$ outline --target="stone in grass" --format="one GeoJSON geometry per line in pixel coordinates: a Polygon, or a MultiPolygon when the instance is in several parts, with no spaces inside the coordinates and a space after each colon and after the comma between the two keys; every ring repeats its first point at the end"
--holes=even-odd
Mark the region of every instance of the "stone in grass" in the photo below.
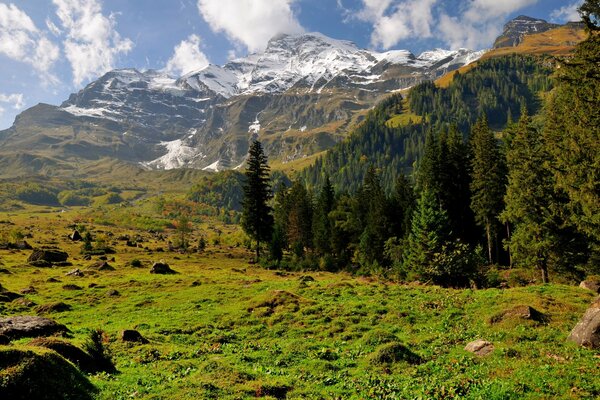
{"type": "Polygon", "coordinates": [[[508,319],[517,320],[526,320],[533,321],[537,323],[544,323],[548,321],[548,317],[534,308],[530,306],[524,305],[519,305],[507,310],[506,310],[490,318],[490,323],[494,324],[508,319]]]}
{"type": "Polygon", "coordinates": [[[70,311],[71,310],[71,306],[63,302],[58,302],[54,303],[51,303],[37,306],[35,309],[36,313],[39,314],[70,311]]]}
{"type": "Polygon", "coordinates": [[[25,288],[20,291],[21,294],[33,294],[37,293],[37,290],[32,286],[28,286],[30,287],[25,288]]]}
{"type": "Polygon", "coordinates": [[[152,267],[150,271],[150,273],[155,274],[174,274],[178,273],[176,271],[172,270],[168,264],[163,262],[155,262],[152,267]]]}
{"type": "Polygon", "coordinates": [[[116,297],[120,296],[120,294],[117,290],[113,289],[111,289],[107,291],[106,296],[109,297],[116,297]]]}
{"type": "Polygon", "coordinates": [[[107,261],[100,261],[91,265],[86,269],[88,270],[101,271],[113,271],[116,269],[110,265],[107,261]]]}
{"type": "Polygon", "coordinates": [[[600,293],[600,280],[585,280],[580,283],[579,287],[590,290],[596,293],[600,293]]]}
{"type": "Polygon", "coordinates": [[[58,323],[54,320],[37,316],[14,316],[0,319],[0,334],[5,336],[12,340],[28,337],[40,337],[49,336],[70,332],[64,325],[58,323]]]}
{"type": "Polygon", "coordinates": [[[62,288],[64,290],[82,290],[82,287],[79,286],[74,284],[65,284],[67,285],[63,285],[62,288]]]}
{"type": "Polygon", "coordinates": [[[40,249],[34,249],[32,253],[29,257],[27,261],[30,263],[38,261],[45,261],[49,263],[55,263],[66,262],[68,258],[68,254],[65,252],[55,248],[42,248],[40,249]]]}
{"type": "Polygon", "coordinates": [[[568,340],[572,341],[583,347],[587,347],[592,349],[596,349],[600,348],[600,297],[598,297],[585,313],[579,322],[578,322],[569,335],[568,340]]]}
{"type": "Polygon", "coordinates": [[[15,293],[9,291],[0,284],[0,302],[11,302],[16,299],[23,297],[22,294],[15,293]]]}
{"type": "Polygon", "coordinates": [[[121,333],[121,340],[125,342],[135,342],[145,344],[149,343],[149,341],[145,338],[136,330],[123,330],[121,333]]]}
{"type": "Polygon", "coordinates": [[[66,273],[65,275],[68,276],[83,277],[85,274],[78,268],[76,268],[66,273]]]}
{"type": "Polygon", "coordinates": [[[473,353],[478,356],[486,356],[492,353],[494,349],[494,345],[490,342],[485,340],[480,339],[471,342],[466,345],[464,349],[466,351],[473,353]]]}
{"type": "Polygon", "coordinates": [[[379,365],[386,364],[390,364],[400,362],[406,362],[410,364],[419,364],[422,360],[420,356],[413,352],[406,346],[398,342],[390,342],[377,347],[374,353],[370,357],[371,364],[379,365]]]}

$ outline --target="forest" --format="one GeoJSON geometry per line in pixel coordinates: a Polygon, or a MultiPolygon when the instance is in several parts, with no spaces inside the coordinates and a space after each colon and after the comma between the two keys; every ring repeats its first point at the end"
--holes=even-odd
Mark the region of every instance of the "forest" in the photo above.
{"type": "Polygon", "coordinates": [[[242,203],[242,225],[248,235],[257,241],[257,257],[261,242],[268,245],[268,255],[261,260],[266,266],[295,269],[344,270],[359,274],[373,274],[402,281],[419,281],[454,287],[493,287],[498,267],[535,268],[541,282],[547,283],[554,274],[573,279],[600,272],[600,187],[598,181],[600,162],[599,128],[600,124],[600,41],[594,19],[586,19],[590,37],[579,45],[572,57],[561,59],[516,55],[486,60],[464,75],[456,73],[449,88],[439,88],[433,83],[423,83],[413,88],[406,98],[397,93],[375,107],[349,137],[310,167],[288,186],[279,185],[272,195],[268,174],[269,168],[260,143],[255,142],[250,152],[242,203]],[[394,116],[408,111],[422,118],[394,128],[388,122],[394,116]]]}

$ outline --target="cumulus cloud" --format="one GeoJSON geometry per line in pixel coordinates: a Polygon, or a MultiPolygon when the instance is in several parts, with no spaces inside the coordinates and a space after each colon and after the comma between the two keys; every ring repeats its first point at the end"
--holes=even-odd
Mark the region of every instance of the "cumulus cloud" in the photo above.
{"type": "Polygon", "coordinates": [[[574,3],[564,6],[558,9],[553,10],[551,14],[551,19],[554,21],[564,22],[575,21],[580,21],[581,17],[579,14],[578,9],[584,1],[575,1],[574,3]]]}
{"type": "Polygon", "coordinates": [[[435,37],[443,41],[452,48],[464,47],[479,48],[489,45],[502,31],[503,25],[507,16],[516,11],[536,3],[539,0],[472,0],[454,3],[459,5],[450,13],[444,11],[444,7],[448,7],[448,2],[436,0],[362,0],[362,8],[356,12],[356,18],[373,24],[373,30],[371,36],[371,45],[387,49],[406,39],[419,39],[435,37]]]}
{"type": "Polygon", "coordinates": [[[198,35],[192,34],[187,39],[182,41],[175,47],[173,56],[167,61],[166,71],[172,74],[182,75],[194,71],[199,70],[207,66],[209,62],[205,54],[201,51],[200,46],[201,40],[198,35]]]}
{"type": "Polygon", "coordinates": [[[464,47],[475,49],[481,48],[487,46],[494,41],[495,38],[502,33],[503,26],[508,15],[526,7],[535,4],[539,0],[472,0],[465,9],[456,16],[449,16],[448,14],[442,13],[439,18],[438,29],[441,37],[447,44],[453,48],[464,47]]]}
{"type": "Polygon", "coordinates": [[[78,85],[85,81],[92,79],[105,72],[112,69],[116,60],[119,55],[128,53],[133,48],[133,42],[127,38],[121,38],[120,34],[115,30],[115,16],[112,14],[108,16],[103,15],[101,5],[97,0],[52,0],[57,8],[56,13],[66,34],[64,45],[65,54],[71,65],[73,74],[73,84],[78,85]]]}
{"type": "Polygon", "coordinates": [[[197,4],[201,15],[214,32],[223,32],[233,41],[244,46],[250,51],[258,51],[264,49],[269,39],[279,33],[302,33],[303,29],[293,12],[292,5],[295,0],[198,0],[197,4]]]}
{"type": "Polygon", "coordinates": [[[59,55],[59,48],[44,35],[35,25],[31,18],[23,11],[13,4],[4,4],[0,3],[0,53],[14,60],[26,63],[32,66],[46,82],[57,83],[56,77],[49,72],[59,55]]]}
{"type": "MultiPolygon", "coordinates": [[[[0,93],[0,103],[7,103],[12,105],[15,110],[19,110],[23,108],[25,104],[23,94],[17,93],[19,94],[8,94],[0,93]]],[[[1,117],[6,109],[0,105],[0,115],[1,117]]]]}

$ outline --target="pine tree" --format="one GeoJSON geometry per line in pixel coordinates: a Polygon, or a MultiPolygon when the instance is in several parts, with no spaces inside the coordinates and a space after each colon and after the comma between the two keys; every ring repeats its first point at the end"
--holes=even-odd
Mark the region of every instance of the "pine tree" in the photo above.
{"type": "Polygon", "coordinates": [[[331,244],[332,224],[328,214],[334,209],[334,190],[329,178],[326,174],[324,183],[316,203],[313,221],[313,241],[315,249],[321,256],[331,252],[331,244]]]}
{"type": "Polygon", "coordinates": [[[475,216],[476,223],[485,229],[488,254],[488,260],[491,265],[493,261],[493,244],[496,238],[498,221],[498,217],[504,206],[503,199],[505,191],[506,172],[497,141],[488,126],[487,119],[484,115],[476,123],[472,129],[471,136],[471,150],[472,154],[471,165],[471,208],[475,216]]]}
{"type": "Polygon", "coordinates": [[[579,44],[572,58],[562,61],[557,73],[557,87],[549,101],[546,110],[546,122],[544,132],[547,149],[551,156],[551,165],[558,187],[568,194],[571,219],[580,231],[592,238],[596,246],[600,248],[600,96],[600,36],[598,32],[600,28],[600,2],[589,0],[584,2],[580,9],[583,19],[590,34],[588,38],[579,44]]]}
{"type": "Polygon", "coordinates": [[[303,183],[299,180],[294,182],[287,195],[288,206],[289,208],[286,227],[287,236],[287,240],[293,251],[299,256],[303,256],[304,249],[312,247],[312,218],[313,212],[311,199],[303,183]]]}
{"type": "Polygon", "coordinates": [[[429,277],[428,270],[433,266],[436,256],[441,252],[449,237],[448,220],[446,212],[440,206],[431,190],[426,189],[421,192],[412,220],[410,236],[404,259],[405,270],[413,271],[420,275],[426,279],[429,277]]]}
{"type": "Polygon", "coordinates": [[[544,283],[549,282],[548,269],[550,261],[560,248],[559,223],[558,213],[559,202],[554,187],[554,181],[550,171],[546,168],[548,157],[544,150],[540,133],[531,125],[531,121],[526,112],[522,112],[521,117],[515,129],[513,138],[507,156],[509,171],[507,192],[505,198],[506,208],[501,215],[503,221],[511,223],[514,227],[511,238],[508,243],[516,265],[528,266],[532,265],[539,269],[544,283]]]}
{"type": "Polygon", "coordinates": [[[269,168],[265,154],[259,141],[253,141],[251,146],[249,152],[245,174],[246,180],[243,187],[244,191],[244,197],[242,203],[242,216],[241,225],[245,232],[253,239],[257,242],[256,249],[256,256],[257,262],[260,257],[260,244],[264,241],[270,241],[272,237],[273,222],[272,209],[268,203],[272,196],[269,177],[269,168]]]}

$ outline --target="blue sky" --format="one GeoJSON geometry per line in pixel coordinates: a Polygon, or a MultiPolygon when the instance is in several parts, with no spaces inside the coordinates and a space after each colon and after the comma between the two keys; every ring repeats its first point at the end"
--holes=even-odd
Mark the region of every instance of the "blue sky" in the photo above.
{"type": "Polygon", "coordinates": [[[316,31],[335,38],[354,41],[359,47],[379,50],[407,49],[416,54],[437,47],[482,49],[491,45],[507,20],[521,14],[562,23],[576,18],[576,7],[582,0],[29,0],[0,1],[0,130],[9,127],[18,113],[40,102],[59,104],[94,79],[111,69],[129,67],[164,70],[175,76],[201,68],[209,63],[222,64],[231,58],[262,50],[270,37],[278,33],[296,33],[316,31]]]}

